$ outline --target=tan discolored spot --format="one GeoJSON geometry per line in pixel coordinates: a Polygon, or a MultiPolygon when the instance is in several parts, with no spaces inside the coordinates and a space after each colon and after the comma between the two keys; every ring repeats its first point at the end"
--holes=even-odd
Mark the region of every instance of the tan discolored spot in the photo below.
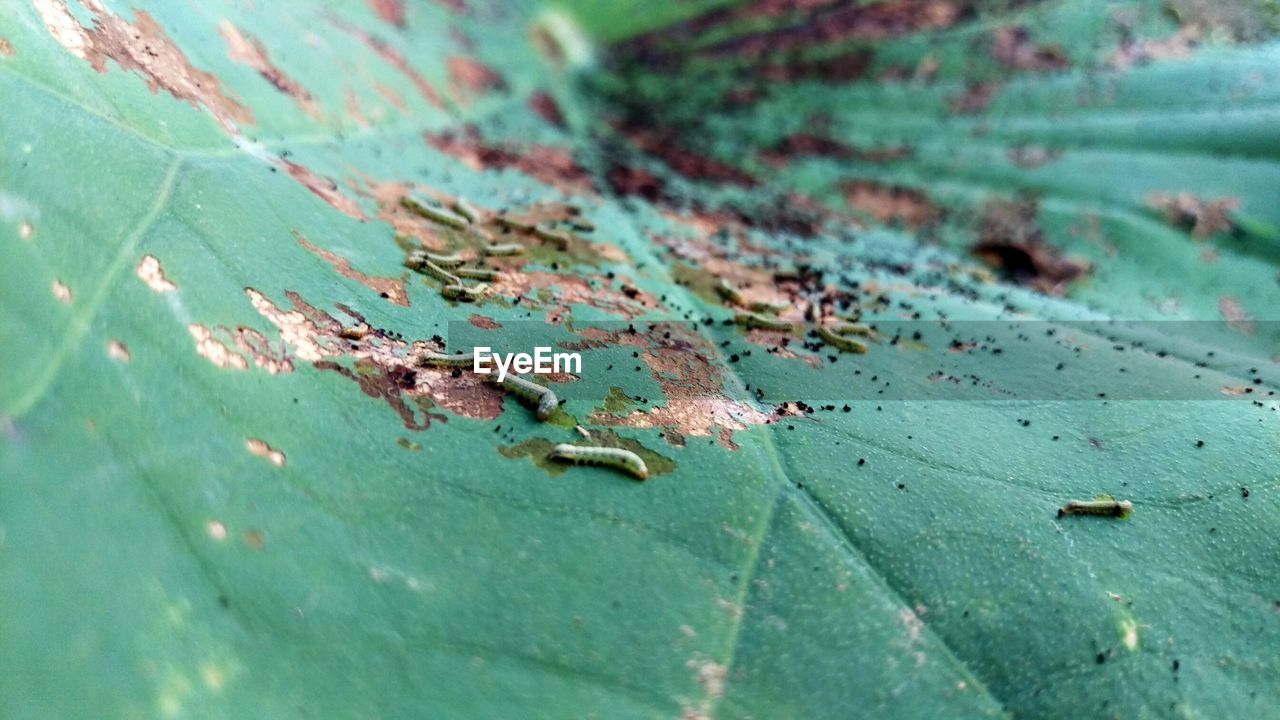
{"type": "Polygon", "coordinates": [[[294,230],[293,235],[303,247],[332,265],[339,274],[368,288],[393,304],[408,307],[409,303],[402,278],[391,278],[368,276],[354,269],[348,260],[333,253],[310,244],[298,231],[294,230]]]}
{"type": "Polygon", "coordinates": [[[841,189],[847,203],[852,207],[868,214],[880,222],[899,222],[909,228],[914,229],[935,224],[942,216],[941,209],[933,203],[923,191],[902,186],[886,185],[864,180],[854,180],[841,183],[841,189]]]}
{"type": "Polygon", "coordinates": [[[1176,227],[1190,230],[1193,237],[1197,239],[1205,239],[1215,234],[1233,230],[1235,226],[1228,213],[1239,209],[1239,199],[1228,197],[1211,200],[1198,198],[1190,193],[1183,192],[1175,195],[1164,193],[1157,193],[1146,196],[1145,201],[1148,207],[1163,212],[1168,223],[1176,227]]]}
{"type": "Polygon", "coordinates": [[[137,275],[149,288],[158,293],[165,293],[175,291],[178,287],[168,280],[158,259],[151,255],[144,255],[135,269],[137,275]]]}
{"type": "Polygon", "coordinates": [[[715,361],[716,349],[695,331],[681,324],[654,323],[642,332],[632,333],[628,330],[609,331],[597,328],[585,328],[579,332],[589,342],[580,344],[566,344],[566,349],[585,349],[589,346],[620,345],[638,348],[640,358],[663,391],[666,405],[620,414],[597,410],[590,417],[591,422],[598,425],[663,428],[682,436],[705,437],[715,436],[725,449],[737,449],[730,434],[720,433],[721,429],[735,431],[766,423],[771,417],[746,402],[732,399],[725,394],[723,370],[715,361]]]}
{"type": "Polygon", "coordinates": [[[1034,200],[1016,201],[993,200],[984,206],[977,242],[972,248],[973,254],[1002,273],[1008,280],[1031,287],[1048,294],[1060,295],[1066,292],[1070,283],[1082,277],[1091,268],[1088,263],[1063,256],[1058,249],[1047,242],[1038,223],[1038,206],[1034,200]]]}
{"type": "Polygon", "coordinates": [[[280,92],[290,97],[301,110],[314,119],[321,119],[323,114],[318,104],[307,90],[272,63],[264,46],[258,39],[240,30],[228,21],[224,19],[219,22],[219,33],[228,46],[228,58],[234,62],[251,68],[280,92]]]}
{"type": "Polygon", "coordinates": [[[34,225],[27,221],[22,221],[18,227],[18,235],[21,240],[25,241],[29,241],[34,237],[35,231],[34,225]]]}
{"type": "Polygon", "coordinates": [[[344,91],[344,108],[347,115],[353,122],[362,127],[368,127],[372,124],[361,109],[359,99],[353,88],[347,87],[344,91]]]}
{"type": "Polygon", "coordinates": [[[403,30],[406,24],[404,0],[366,0],[367,4],[381,20],[403,30]]]}
{"type": "Polygon", "coordinates": [[[1237,298],[1227,295],[1220,298],[1218,304],[1220,313],[1227,322],[1229,326],[1245,335],[1252,335],[1254,331],[1254,324],[1253,319],[1243,307],[1237,298]]]}
{"type": "Polygon", "coordinates": [[[13,46],[4,38],[0,36],[0,57],[12,57],[15,53],[13,46]]]}
{"type": "Polygon", "coordinates": [[[277,467],[283,467],[286,462],[285,454],[270,447],[264,440],[250,438],[245,441],[245,446],[249,453],[255,456],[264,458],[273,465],[277,467]]]}
{"type": "Polygon", "coordinates": [[[454,96],[461,100],[468,94],[481,94],[492,91],[501,91],[507,89],[507,83],[501,75],[488,66],[472,58],[460,56],[450,56],[446,62],[446,67],[449,74],[454,96]]]}
{"type": "Polygon", "coordinates": [[[289,176],[304,186],[331,206],[353,219],[364,222],[367,218],[356,202],[345,195],[340,191],[336,182],[329,178],[318,175],[307,168],[282,157],[275,158],[276,165],[286,171],[289,176]]]}
{"type": "Polygon", "coordinates": [[[127,363],[131,360],[131,355],[126,345],[118,340],[113,339],[108,342],[107,349],[107,354],[112,359],[127,363]]]}
{"type": "Polygon", "coordinates": [[[490,317],[473,314],[468,317],[468,322],[475,327],[487,330],[494,330],[501,329],[502,325],[497,321],[490,317]]]}
{"type": "Polygon", "coordinates": [[[105,72],[108,60],[114,60],[123,70],[142,76],[153,93],[161,89],[197,108],[203,107],[229,132],[236,132],[239,126],[254,123],[249,109],[223,93],[219,79],[212,74],[194,67],[182,51],[148,13],[136,9],[132,23],[108,11],[100,0],[80,0],[80,6],[93,20],[92,28],[84,28],[68,8],[66,0],[33,0],[42,21],[55,40],[75,56],[88,62],[98,72],[105,72]]]}
{"type": "Polygon", "coordinates": [[[56,278],[52,281],[51,288],[53,296],[60,302],[64,304],[70,304],[73,298],[72,293],[68,286],[56,278]]]}
{"type": "Polygon", "coordinates": [[[1006,67],[1017,70],[1035,72],[1050,72],[1066,69],[1070,63],[1063,48],[1059,44],[1036,45],[1029,30],[1021,25],[996,29],[992,36],[993,47],[992,53],[995,60],[1006,67]]]}
{"type": "Polygon", "coordinates": [[[965,89],[948,99],[948,108],[952,113],[961,115],[978,114],[986,111],[1000,89],[1001,83],[989,81],[987,82],[972,82],[966,85],[965,89]]]}
{"type": "Polygon", "coordinates": [[[590,172],[577,162],[570,150],[564,148],[539,145],[516,146],[508,144],[492,144],[482,141],[474,126],[463,130],[424,135],[426,142],[437,150],[459,160],[475,171],[514,169],[570,195],[595,196],[594,184],[590,172]]]}
{"type": "Polygon", "coordinates": [[[244,544],[251,549],[257,551],[262,551],[265,547],[265,534],[260,530],[254,529],[250,529],[244,531],[241,535],[241,539],[244,544]]]}
{"type": "Polygon", "coordinates": [[[1169,37],[1162,39],[1129,39],[1122,41],[1117,49],[1111,55],[1107,62],[1113,67],[1120,69],[1147,64],[1154,61],[1183,58],[1187,58],[1201,41],[1202,31],[1198,25],[1190,24],[1182,27],[1169,37]]]}
{"type": "Polygon", "coordinates": [[[355,37],[372,50],[385,62],[403,75],[412,83],[424,100],[438,108],[443,108],[444,105],[434,87],[415,69],[410,65],[404,55],[392,47],[384,40],[356,26],[334,17],[329,17],[332,24],[339,29],[355,37]]]}
{"type": "Polygon", "coordinates": [[[211,520],[206,523],[205,529],[210,538],[216,541],[222,541],[226,539],[228,533],[224,524],[215,520],[211,520]]]}
{"type": "Polygon", "coordinates": [[[203,325],[194,323],[188,326],[189,332],[195,341],[197,353],[211,362],[217,367],[224,369],[245,370],[249,367],[245,358],[229,349],[226,345],[214,338],[210,329],[203,325]]]}
{"type": "Polygon", "coordinates": [[[545,91],[538,91],[528,97],[528,105],[535,113],[545,121],[555,127],[562,129],[566,128],[567,124],[563,113],[556,99],[545,91]]]}

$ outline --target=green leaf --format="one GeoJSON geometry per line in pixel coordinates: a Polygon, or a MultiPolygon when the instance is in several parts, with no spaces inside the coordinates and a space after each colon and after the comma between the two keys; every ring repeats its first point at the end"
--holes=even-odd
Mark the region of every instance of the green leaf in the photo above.
{"type": "Polygon", "coordinates": [[[1280,55],[1273,3],[1043,2],[724,3],[530,2],[150,3],[31,0],[0,17],[0,523],[0,716],[9,717],[1072,717],[1264,717],[1280,703],[1277,382],[1280,237],[1280,55]],[[470,374],[416,363],[425,351],[458,352],[483,343],[512,350],[543,342],[583,352],[582,371],[547,380],[562,403],[549,419],[470,374]],[[477,303],[450,301],[414,252],[461,253],[499,272],[477,303]],[[647,464],[645,483],[606,467],[564,466],[546,455],[559,442],[628,448],[647,464]],[[842,353],[813,333],[812,317],[867,322],[866,354],[842,353]],[[1133,503],[1128,519],[1058,514],[1068,502],[1106,495],[1133,503]],[[790,334],[733,322],[750,305],[796,325],[790,334]],[[522,245],[521,256],[479,258],[489,241],[522,245]]]}

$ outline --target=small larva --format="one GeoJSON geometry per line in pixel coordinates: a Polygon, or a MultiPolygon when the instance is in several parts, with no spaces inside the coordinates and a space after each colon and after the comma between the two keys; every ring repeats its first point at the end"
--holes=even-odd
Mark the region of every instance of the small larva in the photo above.
{"type": "Polygon", "coordinates": [[[459,266],[465,261],[461,254],[457,253],[449,255],[441,255],[428,252],[422,253],[426,260],[430,261],[438,266],[442,268],[454,268],[459,266]]]}
{"type": "Polygon", "coordinates": [[[1092,515],[1112,517],[1123,519],[1128,517],[1132,510],[1132,502],[1125,500],[1117,501],[1113,497],[1104,495],[1089,501],[1070,501],[1057,511],[1059,519],[1066,515],[1092,515]]]}
{"type": "Polygon", "coordinates": [[[480,211],[470,204],[465,198],[459,197],[453,204],[454,210],[461,216],[465,218],[468,222],[473,224],[479,221],[480,215],[480,211]]]}
{"type": "Polygon", "coordinates": [[[474,353],[465,353],[453,355],[449,355],[438,353],[431,351],[425,351],[418,359],[418,364],[424,366],[457,367],[474,367],[474,353]]]}
{"type": "Polygon", "coordinates": [[[535,228],[534,225],[520,221],[504,216],[498,216],[493,220],[499,225],[509,229],[527,232],[533,232],[535,228]]]}
{"type": "Polygon", "coordinates": [[[790,331],[793,324],[787,321],[774,318],[768,318],[755,313],[747,312],[735,312],[734,318],[734,322],[739,325],[749,328],[771,330],[790,331]]]}
{"type": "Polygon", "coordinates": [[[557,248],[562,251],[567,250],[570,243],[570,237],[568,234],[540,225],[533,227],[533,232],[537,237],[557,245],[557,248]]]}
{"type": "Polygon", "coordinates": [[[498,271],[488,268],[458,268],[453,272],[457,277],[480,280],[493,281],[498,278],[498,271]]]}
{"type": "Polygon", "coordinates": [[[450,300],[456,300],[464,302],[470,302],[482,298],[486,293],[490,286],[484,283],[471,287],[463,285],[459,282],[458,284],[447,284],[441,289],[441,293],[444,298],[450,300]]]}
{"type": "Polygon", "coordinates": [[[459,278],[431,260],[426,253],[415,252],[406,260],[405,265],[413,270],[420,271],[446,284],[460,284],[459,278]]]}
{"type": "Polygon", "coordinates": [[[866,344],[858,340],[842,336],[825,326],[818,326],[816,329],[817,334],[825,343],[834,347],[843,352],[862,353],[866,353],[868,348],[866,344]]]}
{"type": "Polygon", "coordinates": [[[554,446],[547,457],[577,464],[588,464],[612,467],[629,473],[641,480],[647,479],[647,468],[643,460],[634,452],[620,448],[589,446],[580,446],[566,443],[562,443],[554,446]]]}
{"type": "Polygon", "coordinates": [[[485,256],[509,256],[522,254],[525,250],[523,245],[516,243],[507,243],[505,244],[498,244],[486,246],[482,251],[485,256]]]}
{"type": "Polygon", "coordinates": [[[406,196],[402,201],[402,205],[407,209],[426,218],[445,225],[461,229],[467,227],[470,223],[466,218],[442,207],[438,207],[406,196]]]}
{"type": "Polygon", "coordinates": [[[740,291],[726,280],[722,278],[717,283],[715,287],[716,292],[724,299],[733,304],[742,304],[742,297],[740,291]]]}
{"type": "Polygon", "coordinates": [[[784,304],[772,303],[764,301],[754,301],[747,306],[749,310],[759,313],[775,314],[790,307],[788,304],[784,304]]]}
{"type": "Polygon", "coordinates": [[[535,415],[539,421],[546,421],[558,406],[559,402],[553,391],[549,388],[537,384],[515,375],[508,375],[500,382],[496,380],[497,375],[491,373],[489,377],[491,381],[501,385],[525,401],[536,404],[535,415]]]}
{"type": "Polygon", "coordinates": [[[343,327],[339,332],[339,336],[345,339],[355,340],[359,340],[369,335],[371,331],[369,326],[362,322],[356,325],[348,327],[343,327]]]}
{"type": "Polygon", "coordinates": [[[838,322],[826,326],[834,333],[842,336],[857,335],[867,337],[872,336],[872,329],[867,325],[862,323],[838,322]]]}

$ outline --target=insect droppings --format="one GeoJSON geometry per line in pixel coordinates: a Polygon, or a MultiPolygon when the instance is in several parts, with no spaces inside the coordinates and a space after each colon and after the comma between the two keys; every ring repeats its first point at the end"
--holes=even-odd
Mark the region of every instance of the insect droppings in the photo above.
{"type": "Polygon", "coordinates": [[[612,467],[629,473],[641,480],[647,479],[648,471],[643,460],[635,453],[626,449],[611,447],[581,446],[566,443],[562,443],[554,446],[547,457],[577,464],[586,464],[612,467]]]}

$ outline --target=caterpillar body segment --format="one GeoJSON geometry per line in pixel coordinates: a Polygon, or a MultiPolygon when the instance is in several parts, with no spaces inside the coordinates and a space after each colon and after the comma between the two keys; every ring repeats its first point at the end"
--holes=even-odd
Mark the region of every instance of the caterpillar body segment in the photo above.
{"type": "Polygon", "coordinates": [[[467,227],[470,223],[466,218],[450,210],[432,205],[426,202],[422,202],[406,196],[402,201],[402,205],[409,210],[428,219],[447,226],[462,229],[467,227]]]}
{"type": "Polygon", "coordinates": [[[419,356],[418,364],[426,366],[455,367],[474,367],[474,353],[469,352],[460,354],[450,355],[428,351],[419,356]]]}
{"type": "Polygon", "coordinates": [[[456,283],[446,285],[442,288],[441,293],[444,298],[448,300],[454,300],[464,302],[471,302],[483,298],[486,294],[490,286],[484,283],[471,287],[461,284],[461,281],[456,278],[456,283]]]}
{"type": "Polygon", "coordinates": [[[715,287],[716,292],[725,300],[736,305],[741,304],[743,299],[739,290],[726,280],[720,278],[715,287]]]}
{"type": "Polygon", "coordinates": [[[454,203],[453,208],[457,214],[466,219],[469,223],[473,224],[479,221],[481,213],[464,198],[459,197],[454,203]]]}
{"type": "Polygon", "coordinates": [[[555,459],[576,464],[586,464],[612,467],[631,474],[640,480],[646,479],[648,474],[647,468],[642,458],[633,452],[622,448],[590,446],[582,446],[565,443],[554,445],[548,457],[555,459]]]}
{"type": "Polygon", "coordinates": [[[457,277],[464,278],[491,281],[497,280],[499,273],[495,270],[487,268],[459,268],[453,271],[457,277]]]}
{"type": "Polygon", "coordinates": [[[500,381],[496,380],[496,375],[490,374],[491,381],[496,383],[507,389],[521,399],[535,405],[535,415],[539,421],[546,421],[560,404],[552,389],[537,384],[515,375],[508,375],[500,381]]]}
{"type": "Polygon", "coordinates": [[[516,243],[507,243],[505,244],[498,244],[486,246],[482,251],[485,256],[511,256],[523,254],[525,250],[523,245],[516,243]]]}
{"type": "Polygon", "coordinates": [[[1082,501],[1072,500],[1058,510],[1058,518],[1068,515],[1089,515],[1111,517],[1122,519],[1128,518],[1132,510],[1132,502],[1125,500],[1117,500],[1110,496],[1099,496],[1089,501],[1082,501]]]}
{"type": "Polygon", "coordinates": [[[570,236],[560,231],[540,225],[533,227],[533,232],[537,237],[552,243],[556,245],[559,250],[567,250],[570,243],[570,236]]]}
{"type": "Polygon", "coordinates": [[[817,326],[816,331],[817,335],[827,344],[838,349],[842,352],[846,352],[862,354],[867,352],[867,345],[861,341],[851,338],[842,336],[826,326],[817,326]]]}
{"type": "Polygon", "coordinates": [[[734,319],[735,323],[750,329],[759,329],[781,331],[790,331],[792,328],[792,323],[781,319],[765,317],[761,315],[751,312],[735,312],[734,319]]]}

